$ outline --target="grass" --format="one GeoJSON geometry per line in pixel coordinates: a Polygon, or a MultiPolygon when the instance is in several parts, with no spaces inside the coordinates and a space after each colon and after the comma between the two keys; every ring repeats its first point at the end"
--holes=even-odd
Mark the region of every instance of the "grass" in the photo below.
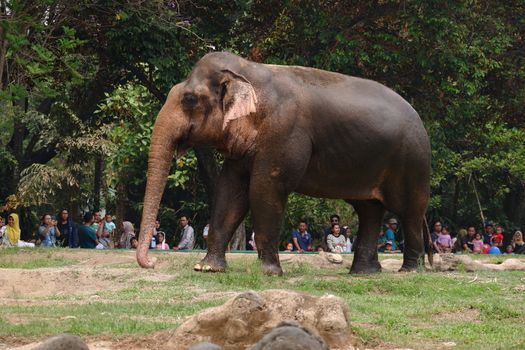
{"type": "MultiPolygon", "coordinates": [[[[442,273],[386,273],[364,276],[350,276],[345,268],[323,270],[307,264],[282,264],[286,272],[285,277],[269,277],[261,273],[260,264],[254,256],[231,259],[227,272],[217,274],[193,272],[192,267],[196,260],[195,256],[157,254],[159,267],[152,271],[141,270],[133,264],[126,263],[114,266],[124,273],[132,272],[138,277],[117,290],[99,291],[84,295],[55,296],[50,295],[41,299],[45,305],[27,305],[23,302],[1,306],[0,321],[0,339],[9,336],[23,337],[29,335],[48,336],[58,331],[82,335],[112,335],[143,334],[177,327],[185,317],[209,307],[221,304],[226,297],[206,298],[207,293],[252,290],[283,289],[299,291],[315,295],[332,294],[339,296],[348,304],[353,331],[364,340],[366,347],[443,347],[444,342],[456,342],[455,349],[525,349],[525,339],[522,332],[525,321],[525,273],[521,271],[467,273],[463,271],[442,273]],[[160,274],[169,278],[151,282],[150,276],[160,274]]],[[[45,266],[42,257],[28,253],[27,266],[45,266]]],[[[13,254],[0,251],[0,262],[4,263],[13,254]]],[[[490,262],[502,262],[505,258],[485,257],[490,262]]],[[[75,263],[70,259],[66,259],[68,264],[75,263]]]]}
{"type": "Polygon", "coordinates": [[[56,249],[24,249],[20,250],[16,248],[8,248],[0,250],[0,268],[8,268],[31,269],[45,268],[69,266],[77,263],[77,259],[70,259],[59,256],[55,256],[56,249]],[[18,258],[23,254],[23,259],[18,258]]]}

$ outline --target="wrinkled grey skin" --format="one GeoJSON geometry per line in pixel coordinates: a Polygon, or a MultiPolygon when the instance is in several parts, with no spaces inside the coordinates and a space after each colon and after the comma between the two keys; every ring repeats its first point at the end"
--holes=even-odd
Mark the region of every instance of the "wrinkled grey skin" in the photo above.
{"type": "Polygon", "coordinates": [[[207,255],[194,269],[202,271],[222,271],[226,268],[225,252],[235,229],[251,208],[256,241],[265,274],[282,274],[277,251],[288,196],[292,191],[318,197],[343,199],[354,206],[359,218],[359,231],[351,273],[370,273],[380,271],[376,245],[385,209],[393,212],[400,218],[405,236],[405,249],[402,270],[416,270],[424,256],[423,220],[429,198],[430,164],[431,151],[428,136],[416,111],[399,95],[377,82],[306,67],[266,65],[247,61],[230,53],[212,53],[203,57],[196,65],[188,78],[173,88],[157,118],[153,132],[149,158],[148,174],[137,259],[142,267],[154,267],[147,257],[147,250],[175,148],[181,154],[185,148],[197,145],[214,147],[224,154],[225,160],[212,206],[207,255]]]}
{"type": "Polygon", "coordinates": [[[206,342],[202,342],[192,346],[187,350],[222,350],[223,348],[215,344],[210,343],[206,342]]]}
{"type": "Polygon", "coordinates": [[[33,350],[89,350],[88,346],[84,343],[80,337],[67,334],[63,334],[61,335],[53,336],[40,345],[34,348],[33,350]]]}
{"type": "Polygon", "coordinates": [[[287,322],[283,322],[262,338],[258,343],[253,346],[250,350],[327,350],[329,349],[324,340],[320,337],[315,335],[307,329],[303,327],[298,323],[293,321],[289,321],[287,322]]]}

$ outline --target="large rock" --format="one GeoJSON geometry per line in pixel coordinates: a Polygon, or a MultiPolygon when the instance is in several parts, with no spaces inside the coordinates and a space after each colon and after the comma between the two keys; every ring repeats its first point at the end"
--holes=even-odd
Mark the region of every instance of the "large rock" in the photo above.
{"type": "MultiPolygon", "coordinates": [[[[238,350],[245,349],[256,343],[284,321],[295,321],[303,327],[301,331],[308,332],[314,337],[319,336],[327,343],[330,349],[353,349],[356,340],[351,335],[347,306],[342,299],[331,295],[319,297],[294,292],[279,290],[270,290],[257,293],[252,291],[239,294],[231,299],[221,306],[205,310],[186,321],[173,333],[166,344],[165,349],[182,350],[200,342],[209,342],[220,345],[226,350],[238,350]]],[[[293,330],[288,328],[280,330],[289,335],[293,335],[293,330]]]]}
{"type": "Polygon", "coordinates": [[[525,260],[523,259],[510,258],[505,260],[500,264],[496,264],[474,259],[469,255],[439,254],[434,255],[434,270],[439,271],[457,271],[457,270],[470,272],[479,271],[510,271],[512,270],[525,271],[525,260]]]}

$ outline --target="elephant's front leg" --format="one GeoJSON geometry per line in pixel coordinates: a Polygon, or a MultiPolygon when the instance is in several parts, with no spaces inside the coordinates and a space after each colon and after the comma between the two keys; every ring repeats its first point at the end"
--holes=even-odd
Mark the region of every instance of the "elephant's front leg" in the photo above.
{"type": "Polygon", "coordinates": [[[244,168],[243,163],[227,160],[224,164],[218,181],[211,212],[211,217],[208,238],[208,250],[207,254],[203,260],[195,265],[194,269],[198,271],[211,271],[216,272],[225,270],[226,266],[225,254],[229,243],[233,234],[244,218],[248,210],[249,174],[244,168]]]}

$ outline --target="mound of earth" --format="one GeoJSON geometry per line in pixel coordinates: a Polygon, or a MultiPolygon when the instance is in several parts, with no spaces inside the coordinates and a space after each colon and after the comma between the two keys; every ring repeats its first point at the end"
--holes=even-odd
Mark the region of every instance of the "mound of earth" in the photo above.
{"type": "Polygon", "coordinates": [[[357,341],[351,333],[347,306],[341,298],[330,295],[319,297],[293,292],[281,290],[269,290],[258,293],[251,291],[238,294],[221,306],[205,310],[189,319],[173,332],[165,345],[164,349],[182,350],[201,342],[208,342],[220,345],[226,350],[238,350],[245,349],[256,343],[273,329],[284,321],[295,321],[323,339],[328,345],[330,349],[353,349],[357,341]]]}
{"type": "MultiPolygon", "coordinates": [[[[467,255],[443,254],[434,254],[433,259],[433,266],[426,265],[427,269],[441,272],[462,270],[467,272],[482,271],[525,271],[525,259],[520,259],[512,258],[504,260],[502,263],[498,264],[472,259],[473,258],[467,255]]],[[[402,264],[402,260],[398,259],[386,259],[381,261],[382,271],[389,272],[393,272],[398,271],[402,264]]]]}

